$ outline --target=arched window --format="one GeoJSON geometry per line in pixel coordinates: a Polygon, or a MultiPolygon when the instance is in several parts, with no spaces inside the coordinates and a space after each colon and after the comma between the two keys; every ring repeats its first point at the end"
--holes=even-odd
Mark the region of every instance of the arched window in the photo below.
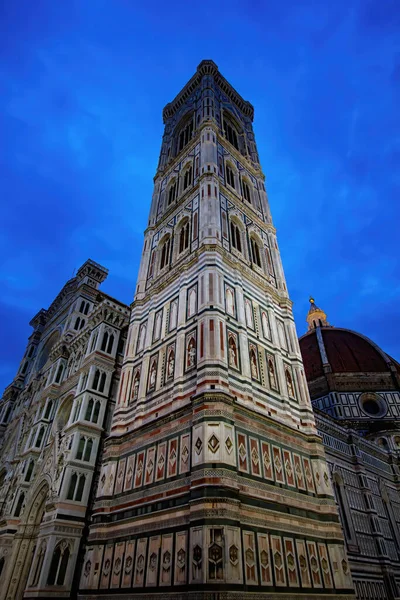
{"type": "Polygon", "coordinates": [[[91,421],[91,418],[94,405],[94,400],[91,398],[90,398],[88,403],[85,415],[85,420],[90,421],[91,421]]]}
{"type": "Polygon", "coordinates": [[[230,224],[231,236],[231,243],[234,248],[240,252],[242,252],[241,236],[239,226],[231,220],[230,224]]]}
{"type": "Polygon", "coordinates": [[[99,414],[100,410],[100,401],[96,401],[95,404],[91,419],[91,420],[93,423],[97,423],[98,421],[99,414]]]}
{"type": "Polygon", "coordinates": [[[25,498],[25,495],[22,491],[19,496],[18,500],[14,514],[15,517],[19,517],[21,513],[25,498]]]}
{"type": "Polygon", "coordinates": [[[101,347],[101,351],[106,351],[109,335],[107,331],[106,331],[103,336],[101,347]]]}
{"type": "Polygon", "coordinates": [[[34,467],[34,463],[32,459],[29,463],[27,471],[25,478],[25,481],[28,482],[31,480],[32,475],[34,467]]]}
{"type": "Polygon", "coordinates": [[[104,371],[101,375],[99,386],[99,392],[103,392],[105,387],[106,379],[106,374],[104,371]]]}
{"type": "Polygon", "coordinates": [[[97,342],[98,336],[98,332],[96,332],[96,333],[92,335],[92,339],[90,348],[90,352],[92,352],[94,349],[97,342]]]}
{"type": "Polygon", "coordinates": [[[192,137],[193,131],[193,115],[191,117],[180,131],[178,135],[177,144],[177,154],[182,151],[184,147],[188,144],[192,137]]]}
{"type": "Polygon", "coordinates": [[[114,341],[114,336],[115,335],[111,334],[108,341],[107,349],[107,353],[111,354],[112,352],[114,341]]]}
{"type": "Polygon", "coordinates": [[[38,549],[36,559],[35,567],[33,572],[33,576],[31,582],[31,586],[34,587],[38,585],[40,574],[41,573],[45,555],[46,551],[46,542],[43,540],[38,549]]]}
{"type": "Polygon", "coordinates": [[[67,495],[67,499],[69,500],[73,500],[74,499],[75,491],[77,483],[78,477],[76,473],[73,473],[71,477],[67,495]]]}
{"type": "Polygon", "coordinates": [[[69,546],[65,542],[61,542],[56,548],[53,554],[48,577],[47,581],[47,585],[57,585],[61,586],[64,585],[65,577],[69,559],[70,553],[69,546]]]}
{"type": "Polygon", "coordinates": [[[60,383],[61,381],[64,369],[64,365],[61,363],[58,368],[55,380],[56,383],[60,383]]]}
{"type": "Polygon", "coordinates": [[[86,442],[86,438],[82,437],[80,437],[78,448],[76,456],[77,461],[78,460],[82,460],[83,455],[85,448],[86,442]]]}
{"type": "Polygon", "coordinates": [[[40,448],[42,443],[45,431],[45,427],[43,426],[41,427],[40,427],[38,436],[37,437],[35,445],[36,448],[40,448]]]}
{"type": "Polygon", "coordinates": [[[99,383],[100,376],[100,373],[99,369],[96,369],[94,377],[93,382],[92,388],[96,391],[99,383]]]}
{"type": "Polygon", "coordinates": [[[249,186],[247,182],[243,180],[242,184],[243,190],[243,196],[246,201],[250,203],[251,203],[250,187],[249,186]]]}
{"type": "Polygon", "coordinates": [[[81,330],[81,328],[82,330],[85,324],[85,319],[82,319],[80,325],[79,329],[81,330]]]}
{"type": "Polygon", "coordinates": [[[258,244],[256,240],[252,237],[250,238],[251,244],[251,252],[252,262],[261,268],[261,260],[260,249],[258,244]]]}
{"type": "Polygon", "coordinates": [[[186,190],[192,183],[192,166],[191,166],[185,170],[183,185],[183,190],[186,190]]]}
{"type": "Polygon", "coordinates": [[[93,444],[93,441],[90,437],[86,442],[85,450],[83,458],[84,461],[88,462],[90,461],[93,444]]]}
{"type": "Polygon", "coordinates": [[[131,395],[131,399],[134,401],[137,400],[138,396],[140,381],[140,370],[137,370],[134,377],[131,395]]]}
{"type": "Polygon", "coordinates": [[[80,410],[81,402],[80,400],[77,400],[75,406],[72,421],[73,422],[75,422],[78,418],[80,410]]]}
{"type": "Polygon", "coordinates": [[[82,500],[83,492],[85,484],[86,477],[82,474],[79,478],[77,489],[75,497],[75,501],[80,501],[82,500]]]}
{"type": "Polygon", "coordinates": [[[79,329],[79,326],[81,321],[80,317],[77,317],[75,323],[74,329],[77,330],[79,329]]]}
{"type": "Polygon", "coordinates": [[[80,311],[78,312],[84,313],[85,307],[85,303],[86,302],[82,301],[80,307],[80,311]]]}
{"type": "Polygon", "coordinates": [[[49,419],[52,411],[53,405],[53,401],[51,400],[49,400],[47,404],[46,409],[44,416],[45,419],[49,419]]]}
{"type": "Polygon", "coordinates": [[[170,206],[174,201],[176,197],[177,191],[177,183],[175,178],[169,187],[168,192],[168,206],[170,206]]]}
{"type": "Polygon", "coordinates": [[[235,179],[234,172],[230,165],[228,163],[226,166],[226,178],[227,184],[231,186],[233,188],[235,188],[235,179]]]}
{"type": "Polygon", "coordinates": [[[171,241],[170,240],[170,236],[168,235],[162,246],[161,250],[160,269],[162,269],[166,266],[167,266],[169,262],[170,250],[170,245],[171,241]]]}
{"type": "Polygon", "coordinates": [[[84,313],[86,315],[88,314],[90,306],[88,302],[87,302],[85,306],[84,313]]]}
{"type": "Polygon", "coordinates": [[[10,404],[7,408],[5,415],[2,422],[7,423],[10,416],[12,410],[12,406],[10,404]]]}
{"type": "Polygon", "coordinates": [[[181,253],[189,247],[189,221],[187,220],[182,226],[179,233],[179,254],[181,253]]]}
{"type": "Polygon", "coordinates": [[[236,130],[234,126],[225,117],[224,119],[224,133],[227,140],[238,150],[239,150],[238,139],[238,135],[236,130]]]}

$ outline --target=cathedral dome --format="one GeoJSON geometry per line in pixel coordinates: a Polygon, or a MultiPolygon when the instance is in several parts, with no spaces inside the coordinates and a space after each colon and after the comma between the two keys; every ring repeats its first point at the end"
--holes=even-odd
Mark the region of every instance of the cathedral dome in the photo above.
{"type": "MultiPolygon", "coordinates": [[[[350,392],[373,393],[379,390],[398,390],[400,386],[400,365],[388,355],[372,341],[358,332],[342,328],[333,327],[328,323],[326,315],[323,310],[316,306],[314,299],[310,297],[310,308],[307,315],[308,332],[299,339],[300,347],[310,394],[312,400],[319,398],[331,392],[346,393],[350,392]]],[[[382,412],[378,405],[375,412],[382,412]]]]}
{"type": "Polygon", "coordinates": [[[310,381],[324,374],[324,365],[329,366],[329,371],[333,373],[378,373],[390,371],[390,358],[377,346],[373,342],[361,335],[353,331],[345,329],[332,327],[323,327],[318,330],[321,335],[317,334],[317,329],[313,329],[300,338],[300,347],[303,359],[307,380],[310,381]]]}

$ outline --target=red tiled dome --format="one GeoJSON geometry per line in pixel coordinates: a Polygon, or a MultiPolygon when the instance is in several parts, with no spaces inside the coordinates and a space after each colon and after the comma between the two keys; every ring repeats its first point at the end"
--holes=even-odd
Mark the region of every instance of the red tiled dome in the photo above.
{"type": "MultiPolygon", "coordinates": [[[[333,373],[342,373],[371,372],[376,373],[389,371],[388,365],[384,357],[369,340],[352,331],[331,327],[320,329],[329,365],[333,373]]],[[[307,380],[311,381],[324,374],[322,360],[317,338],[316,331],[312,330],[300,338],[299,342],[305,368],[307,380]]]]}

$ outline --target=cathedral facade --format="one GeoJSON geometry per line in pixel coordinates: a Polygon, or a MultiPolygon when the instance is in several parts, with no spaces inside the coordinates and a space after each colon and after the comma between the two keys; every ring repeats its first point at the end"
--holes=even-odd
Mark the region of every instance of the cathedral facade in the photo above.
{"type": "Polygon", "coordinates": [[[365,385],[375,379],[336,376],[322,349],[323,334],[331,329],[313,302],[309,314],[310,331],[298,341],[252,125],[253,107],[232,88],[212,61],[203,61],[190,81],[163,111],[165,127],[133,305],[129,307],[105,295],[99,288],[108,271],[89,260],[65,286],[47,311],[42,309],[31,322],[33,330],[17,375],[0,402],[0,600],[31,598],[157,598],[269,598],[354,598],[353,578],[359,600],[397,598],[400,503],[398,497],[395,419],[399,385],[396,362],[388,358],[384,376],[376,380],[373,399],[365,385]],[[376,401],[380,408],[372,417],[362,410],[376,401]],[[381,509],[370,497],[386,498],[381,509]],[[375,555],[364,551],[368,545],[377,547],[375,555]],[[383,419],[390,434],[377,427],[383,419]],[[371,439],[367,425],[380,434],[371,439]],[[383,390],[387,408],[382,409],[383,390]]]}

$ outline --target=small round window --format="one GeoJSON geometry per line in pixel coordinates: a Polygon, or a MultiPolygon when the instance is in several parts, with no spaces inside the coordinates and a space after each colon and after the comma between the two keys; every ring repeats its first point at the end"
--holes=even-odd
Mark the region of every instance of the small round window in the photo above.
{"type": "Polygon", "coordinates": [[[387,412],[387,407],[386,403],[383,398],[375,394],[369,393],[365,393],[360,396],[359,403],[362,410],[367,416],[379,418],[385,416],[387,412]]]}

